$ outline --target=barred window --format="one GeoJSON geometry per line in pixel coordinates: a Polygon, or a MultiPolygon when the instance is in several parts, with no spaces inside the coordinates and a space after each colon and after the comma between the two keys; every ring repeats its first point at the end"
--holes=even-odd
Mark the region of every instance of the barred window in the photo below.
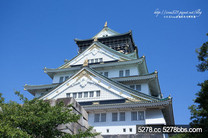
{"type": "Polygon", "coordinates": [[[70,93],[66,93],[66,97],[70,97],[70,93]]]}
{"type": "Polygon", "coordinates": [[[82,92],[79,92],[78,94],[78,98],[82,98],[82,92]]]}
{"type": "Polygon", "coordinates": [[[136,90],[141,91],[141,85],[136,85],[136,90]]]}
{"type": "Polygon", "coordinates": [[[65,80],[67,80],[69,77],[70,76],[65,76],[65,80]]]}
{"type": "Polygon", "coordinates": [[[125,121],[125,112],[120,112],[120,121],[125,121]]]}
{"type": "Polygon", "coordinates": [[[100,97],[100,91],[96,91],[96,97],[100,97]]]}
{"type": "Polygon", "coordinates": [[[84,92],[84,97],[88,97],[88,92],[84,92]]]}
{"type": "Polygon", "coordinates": [[[120,70],[119,73],[119,77],[123,77],[123,70],[120,70]]]}
{"type": "Polygon", "coordinates": [[[143,111],[139,111],[138,114],[138,120],[144,120],[144,112],[143,111]]]}
{"type": "Polygon", "coordinates": [[[99,62],[103,62],[103,58],[99,58],[99,62]]]}
{"type": "Polygon", "coordinates": [[[101,122],[106,122],[106,113],[101,113],[101,122]]]}
{"type": "Polygon", "coordinates": [[[130,85],[130,88],[135,89],[135,85],[130,85]]]}
{"type": "Polygon", "coordinates": [[[94,122],[99,122],[100,118],[100,114],[95,114],[94,118],[94,122]]]}
{"type": "Polygon", "coordinates": [[[136,121],[137,119],[137,112],[131,112],[131,119],[132,121],[136,121]]]}
{"type": "Polygon", "coordinates": [[[131,117],[132,121],[143,120],[144,120],[144,111],[139,111],[137,112],[131,112],[131,117]]]}
{"type": "Polygon", "coordinates": [[[94,91],[90,91],[90,97],[94,97],[94,91]]]}
{"type": "Polygon", "coordinates": [[[77,98],[77,93],[73,93],[73,98],[77,98]]]}
{"type": "Polygon", "coordinates": [[[112,113],[112,121],[118,121],[118,113],[112,113]]]}
{"type": "Polygon", "coordinates": [[[64,78],[65,77],[60,77],[59,82],[60,83],[62,83],[64,78]]]}
{"type": "Polygon", "coordinates": [[[96,57],[95,62],[96,63],[98,63],[98,59],[96,57]]]}
{"type": "Polygon", "coordinates": [[[125,70],[125,76],[130,76],[130,70],[125,70]]]}
{"type": "Polygon", "coordinates": [[[108,77],[108,72],[104,72],[104,76],[108,77]]]}

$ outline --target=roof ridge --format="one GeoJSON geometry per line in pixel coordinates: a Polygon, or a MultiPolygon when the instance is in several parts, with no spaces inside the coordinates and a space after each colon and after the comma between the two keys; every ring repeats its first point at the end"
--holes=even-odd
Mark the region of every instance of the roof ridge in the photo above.
{"type": "MultiPolygon", "coordinates": [[[[114,37],[122,35],[131,34],[131,31],[129,31],[125,33],[120,34],[122,33],[120,33],[117,35],[108,36],[104,37],[98,37],[98,41],[100,39],[111,38],[109,37],[114,37]]],[[[74,39],[75,43],[77,41],[87,41],[95,39],[93,38],[95,37],[88,39],[80,39],[76,38],[74,39]]]]}

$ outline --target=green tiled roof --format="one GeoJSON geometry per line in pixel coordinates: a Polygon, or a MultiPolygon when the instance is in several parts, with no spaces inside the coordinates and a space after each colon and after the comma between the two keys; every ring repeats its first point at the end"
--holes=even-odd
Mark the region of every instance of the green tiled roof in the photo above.
{"type": "Polygon", "coordinates": [[[148,107],[153,106],[160,106],[167,105],[171,104],[172,100],[173,99],[166,97],[168,98],[161,99],[157,101],[140,102],[130,102],[122,103],[106,104],[100,104],[86,105],[82,106],[86,109],[96,109],[94,108],[100,109],[98,108],[102,109],[102,107],[105,108],[109,109],[110,107],[117,108],[121,108],[118,106],[122,106],[124,109],[126,105],[126,109],[128,107],[134,106],[135,107],[143,107],[150,106],[148,107]]]}

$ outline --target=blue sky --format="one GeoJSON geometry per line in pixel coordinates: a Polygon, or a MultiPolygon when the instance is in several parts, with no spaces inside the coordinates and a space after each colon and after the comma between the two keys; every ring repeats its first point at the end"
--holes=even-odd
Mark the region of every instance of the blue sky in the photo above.
{"type": "Polygon", "coordinates": [[[162,92],[166,98],[169,94],[173,97],[173,104],[175,120],[176,124],[189,124],[190,112],[187,107],[192,105],[195,94],[200,88],[196,84],[208,78],[208,73],[198,73],[195,66],[198,64],[197,55],[194,50],[200,47],[207,39],[206,33],[208,33],[207,27],[208,21],[208,3],[206,0],[184,1],[177,0],[171,1],[147,1],[143,0],[137,1],[118,0],[112,1],[108,0],[102,1],[93,0],[83,1],[56,0],[34,1],[23,0],[19,1],[11,0],[0,0],[0,60],[1,66],[0,70],[1,76],[1,83],[0,91],[7,101],[12,100],[19,102],[18,97],[14,95],[14,90],[18,90],[31,100],[34,97],[23,89],[24,84],[34,85],[43,84],[49,84],[53,81],[43,71],[43,67],[51,68],[55,68],[63,64],[65,59],[70,59],[77,55],[77,47],[73,39],[76,38],[83,39],[87,39],[92,37],[102,29],[105,21],[108,21],[108,26],[112,29],[120,33],[124,33],[132,30],[135,43],[138,47],[140,56],[145,55],[148,67],[150,73],[157,69],[159,73],[159,79],[162,92]],[[170,11],[174,10],[187,11],[194,11],[201,8],[202,13],[200,17],[193,19],[167,19],[160,15],[157,18],[154,14],[155,9],[170,11]]]}

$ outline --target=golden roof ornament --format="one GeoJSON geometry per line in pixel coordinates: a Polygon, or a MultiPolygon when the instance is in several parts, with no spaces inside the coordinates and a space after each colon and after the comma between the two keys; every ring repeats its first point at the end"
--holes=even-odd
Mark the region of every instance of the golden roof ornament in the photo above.
{"type": "Polygon", "coordinates": [[[155,70],[155,74],[159,73],[157,72],[159,71],[155,70]]]}
{"type": "Polygon", "coordinates": [[[107,22],[106,20],[104,27],[107,27],[107,22]]]}
{"type": "Polygon", "coordinates": [[[96,36],[94,39],[94,42],[98,41],[98,38],[96,36]]]}
{"type": "Polygon", "coordinates": [[[88,59],[86,59],[83,64],[83,66],[88,66],[88,59]]]}
{"type": "Polygon", "coordinates": [[[171,95],[170,96],[169,94],[168,99],[171,99],[171,95]]]}

